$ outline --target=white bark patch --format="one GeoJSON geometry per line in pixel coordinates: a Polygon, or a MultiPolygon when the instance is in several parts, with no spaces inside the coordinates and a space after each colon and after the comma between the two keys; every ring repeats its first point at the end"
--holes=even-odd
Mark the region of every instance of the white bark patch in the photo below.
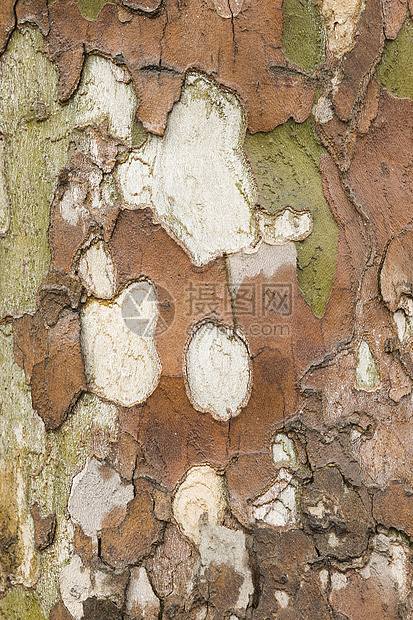
{"type": "Polygon", "coordinates": [[[313,113],[316,121],[321,124],[324,124],[330,121],[334,118],[334,113],[331,102],[329,98],[325,96],[321,96],[318,100],[316,104],[313,108],[313,113]]]}
{"type": "Polygon", "coordinates": [[[90,595],[102,600],[109,600],[119,607],[122,608],[125,600],[125,583],[121,576],[121,571],[113,571],[101,563],[100,568],[98,563],[93,565],[91,579],[93,586],[93,590],[90,595]]]}
{"type": "Polygon", "coordinates": [[[336,548],[339,546],[340,542],[339,538],[337,536],[334,532],[330,532],[328,539],[328,543],[330,547],[335,548],[336,548]]]}
{"type": "Polygon", "coordinates": [[[201,539],[199,525],[200,517],[206,513],[210,524],[217,525],[221,524],[227,504],[227,492],[224,480],[213,468],[207,465],[202,465],[191,468],[175,494],[172,505],[173,515],[184,534],[195,543],[199,544],[201,539]]]}
{"type": "MultiPolygon", "coordinates": [[[[319,500],[315,506],[309,506],[307,509],[309,513],[310,514],[315,517],[322,519],[326,513],[327,512],[329,512],[330,508],[326,507],[326,506],[322,500],[319,500]]],[[[336,514],[336,510],[334,507],[334,511],[336,514]]]]}
{"type": "Polygon", "coordinates": [[[100,56],[89,56],[86,61],[80,85],[75,95],[76,111],[76,119],[79,125],[85,125],[98,118],[107,118],[109,127],[109,133],[130,143],[135,110],[137,101],[132,85],[119,80],[119,72],[112,62],[100,56]]]}
{"type": "Polygon", "coordinates": [[[262,272],[266,278],[272,278],[282,266],[292,266],[296,269],[296,262],[297,256],[295,244],[291,242],[281,245],[269,245],[264,242],[259,244],[254,253],[241,251],[228,257],[231,276],[231,286],[236,294],[245,279],[251,279],[258,275],[262,272]]]}
{"type": "Polygon", "coordinates": [[[109,249],[105,247],[104,242],[100,241],[89,247],[79,260],[78,272],[89,292],[96,297],[102,299],[110,299],[114,296],[116,287],[116,276],[115,267],[109,249]]]}
{"type": "Polygon", "coordinates": [[[77,225],[80,218],[84,217],[87,213],[84,203],[86,198],[86,189],[84,185],[72,181],[64,192],[59,206],[61,215],[63,219],[73,226],[77,225]]]}
{"type": "Polygon", "coordinates": [[[284,609],[288,607],[290,598],[288,594],[285,592],[281,590],[275,590],[274,595],[280,608],[284,609]]]}
{"type": "Polygon", "coordinates": [[[400,539],[398,534],[387,535],[383,534],[378,534],[374,539],[374,548],[367,564],[359,572],[362,577],[367,580],[371,579],[378,580],[383,592],[395,590],[398,592],[401,601],[406,600],[411,591],[411,551],[407,545],[400,539]]]}
{"type": "Polygon", "coordinates": [[[398,309],[393,315],[394,320],[399,340],[403,343],[405,336],[407,332],[407,325],[406,316],[403,310],[398,309]]]}
{"type": "Polygon", "coordinates": [[[377,390],[380,386],[380,373],[378,361],[374,357],[366,340],[362,339],[358,347],[356,367],[356,385],[358,389],[365,391],[372,391],[377,390]]]}
{"type": "Polygon", "coordinates": [[[126,611],[131,617],[142,618],[146,620],[157,620],[159,616],[160,606],[160,602],[154,593],[146,572],[145,567],[131,568],[131,575],[126,595],[126,611]]]}
{"type": "Polygon", "coordinates": [[[297,211],[287,206],[285,209],[273,214],[263,211],[257,212],[258,227],[264,242],[270,245],[279,245],[287,243],[289,241],[301,241],[311,234],[313,227],[313,218],[310,211],[297,211]]]}
{"type": "Polygon", "coordinates": [[[322,569],[319,574],[320,580],[321,585],[323,590],[326,591],[328,587],[329,579],[329,573],[326,569],[322,569]]]}
{"type": "Polygon", "coordinates": [[[60,573],[59,580],[60,590],[63,602],[72,617],[76,620],[80,620],[84,617],[83,608],[83,602],[87,599],[94,596],[102,600],[111,600],[121,608],[124,601],[124,591],[122,587],[122,582],[117,579],[117,574],[107,570],[85,567],[81,559],[78,555],[74,555],[69,563],[64,567],[60,573]]]}
{"type": "Polygon", "coordinates": [[[0,134],[0,236],[5,236],[9,230],[10,224],[10,202],[7,183],[5,154],[6,152],[6,140],[4,136],[0,134]]]}
{"type": "Polygon", "coordinates": [[[298,517],[296,493],[298,485],[293,476],[288,470],[281,468],[273,485],[262,495],[255,500],[252,505],[252,516],[257,521],[261,521],[274,527],[291,527],[297,525],[298,517]]]}
{"type": "Polygon", "coordinates": [[[253,595],[254,590],[251,572],[249,566],[249,559],[246,547],[246,541],[245,534],[241,531],[235,531],[222,526],[212,525],[206,520],[201,520],[201,541],[199,547],[202,568],[200,573],[211,565],[225,565],[230,567],[243,578],[235,610],[241,613],[245,612],[253,595]]]}
{"type": "Polygon", "coordinates": [[[89,597],[92,590],[92,586],[90,574],[90,568],[84,566],[80,557],[76,554],[70,562],[62,570],[59,578],[61,595],[64,604],[74,620],[81,620],[83,617],[83,602],[89,597]]]}
{"type": "Polygon", "coordinates": [[[273,461],[276,466],[284,466],[279,469],[276,480],[270,488],[263,494],[253,501],[251,506],[252,510],[252,516],[255,521],[261,521],[274,527],[295,527],[299,520],[297,505],[297,494],[299,486],[292,473],[285,468],[297,469],[299,465],[299,461],[297,451],[293,440],[284,433],[277,433],[274,437],[272,448],[273,461]]]}
{"type": "Polygon", "coordinates": [[[331,574],[331,587],[332,591],[337,591],[342,589],[346,587],[347,583],[347,578],[344,574],[337,572],[335,572],[331,574]]]}
{"type": "Polygon", "coordinates": [[[123,483],[118,473],[112,468],[92,457],[86,464],[83,470],[74,477],[68,503],[68,511],[73,521],[78,524],[86,535],[95,538],[105,523],[115,527],[124,519],[128,502],[134,498],[133,485],[123,483]]]}
{"type": "Polygon", "coordinates": [[[143,402],[154,390],[158,382],[161,370],[161,365],[155,346],[153,337],[158,315],[158,304],[153,286],[147,281],[142,280],[131,284],[117,297],[110,303],[92,299],[85,306],[81,316],[82,334],[82,349],[84,354],[86,375],[90,390],[102,397],[125,406],[130,406],[143,402]]]}
{"type": "Polygon", "coordinates": [[[235,95],[221,89],[205,77],[192,72],[187,77],[180,101],[173,106],[163,138],[150,135],[143,146],[131,153],[128,160],[118,168],[118,175],[125,200],[131,205],[142,206],[149,202],[159,218],[173,233],[188,251],[196,265],[200,265],[226,253],[231,253],[253,243],[256,237],[255,224],[252,210],[256,201],[257,193],[254,177],[243,150],[245,131],[245,120],[241,105],[235,95]]]}
{"type": "Polygon", "coordinates": [[[412,337],[413,331],[413,319],[409,308],[409,312],[407,312],[403,309],[399,308],[393,315],[394,320],[398,336],[401,343],[405,343],[412,337]]]}
{"type": "Polygon", "coordinates": [[[272,448],[273,460],[276,465],[283,464],[288,466],[294,469],[298,467],[298,455],[293,440],[283,433],[277,433],[274,438],[272,448]]]}
{"type": "Polygon", "coordinates": [[[390,576],[394,583],[396,584],[398,591],[403,598],[407,598],[410,593],[409,573],[410,571],[410,557],[409,548],[402,544],[394,543],[391,546],[391,556],[392,556],[389,569],[390,569],[390,576]]]}
{"type": "Polygon", "coordinates": [[[217,420],[226,421],[240,413],[242,407],[247,404],[250,392],[251,376],[250,357],[245,342],[229,328],[209,321],[200,325],[191,338],[186,353],[186,372],[188,396],[196,409],[205,412],[209,412],[217,420]]]}

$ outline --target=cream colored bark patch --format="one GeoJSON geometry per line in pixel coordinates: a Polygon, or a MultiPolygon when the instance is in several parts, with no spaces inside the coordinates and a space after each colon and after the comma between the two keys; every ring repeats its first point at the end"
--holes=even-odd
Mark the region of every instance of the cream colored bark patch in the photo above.
{"type": "Polygon", "coordinates": [[[191,540],[197,544],[201,542],[199,520],[203,515],[207,513],[209,523],[215,525],[221,524],[227,504],[227,492],[224,480],[213,468],[207,465],[193,467],[179,487],[174,497],[172,505],[173,514],[183,533],[191,540]]]}
{"type": "Polygon", "coordinates": [[[378,361],[375,358],[371,352],[368,342],[364,339],[362,339],[358,347],[356,369],[356,384],[357,388],[366,391],[373,391],[379,388],[381,382],[380,377],[380,373],[378,361]]]}
{"type": "Polygon", "coordinates": [[[365,6],[364,0],[323,0],[321,7],[321,12],[326,22],[327,38],[327,48],[336,58],[340,58],[354,47],[359,20],[365,6]]]}
{"type": "Polygon", "coordinates": [[[7,184],[5,152],[6,146],[6,140],[4,136],[0,134],[0,236],[6,235],[9,229],[10,223],[10,201],[7,184]]]}
{"type": "Polygon", "coordinates": [[[252,516],[257,521],[261,521],[274,527],[291,527],[297,524],[298,518],[297,503],[296,494],[298,485],[292,474],[288,470],[281,468],[273,485],[262,495],[252,502],[252,516]]]}
{"type": "Polygon", "coordinates": [[[271,278],[283,267],[291,266],[296,269],[297,254],[295,244],[291,242],[281,245],[270,245],[264,242],[259,244],[254,252],[241,251],[228,257],[231,277],[231,284],[235,294],[245,279],[251,279],[261,273],[267,278],[271,278]]]}
{"type": "Polygon", "coordinates": [[[84,617],[83,604],[86,599],[93,597],[102,600],[110,600],[120,607],[123,607],[124,597],[124,581],[118,573],[113,572],[102,564],[100,566],[96,561],[92,564],[92,568],[84,565],[80,556],[74,555],[69,563],[62,570],[59,577],[60,590],[63,603],[70,613],[74,620],[80,620],[84,617]]]}
{"type": "Polygon", "coordinates": [[[413,320],[411,311],[407,312],[403,309],[399,309],[393,313],[394,322],[395,324],[399,340],[403,343],[407,342],[411,338],[413,331],[413,320]]]}
{"type": "Polygon", "coordinates": [[[271,245],[278,245],[283,244],[289,241],[299,241],[304,239],[311,234],[313,227],[313,218],[310,211],[297,211],[288,207],[274,214],[263,211],[257,213],[258,226],[264,242],[271,245]]]}
{"type": "Polygon", "coordinates": [[[330,99],[326,96],[321,95],[316,104],[313,108],[313,114],[317,123],[324,124],[330,121],[334,118],[334,113],[330,99]]]}
{"type": "Polygon", "coordinates": [[[298,455],[293,440],[284,433],[277,433],[274,438],[272,448],[273,460],[276,466],[282,464],[294,469],[298,467],[298,455]]]}
{"type": "Polygon", "coordinates": [[[79,183],[72,181],[66,188],[59,206],[61,215],[64,220],[73,226],[76,226],[81,218],[87,214],[87,209],[83,206],[86,199],[86,188],[79,183]]]}
{"type": "Polygon", "coordinates": [[[69,564],[64,567],[60,574],[60,590],[63,602],[74,620],[81,620],[83,617],[83,602],[89,597],[92,590],[92,585],[91,581],[90,568],[84,566],[80,557],[76,555],[72,559],[69,564]]]}
{"type": "Polygon", "coordinates": [[[274,593],[275,598],[277,602],[281,609],[284,609],[288,607],[290,599],[289,595],[285,592],[281,590],[276,590],[274,593]]]}
{"type": "Polygon", "coordinates": [[[131,284],[117,297],[110,303],[91,299],[85,306],[81,317],[82,333],[82,348],[84,353],[86,374],[89,388],[99,396],[126,406],[130,406],[144,401],[154,390],[159,380],[161,365],[154,343],[153,336],[158,315],[158,304],[153,286],[147,281],[139,281],[131,284]]]}
{"type": "Polygon", "coordinates": [[[332,591],[337,591],[342,589],[346,587],[347,583],[347,579],[346,575],[338,572],[336,572],[331,574],[331,587],[332,591]]]}
{"type": "Polygon", "coordinates": [[[85,253],[80,257],[78,270],[79,275],[90,293],[96,297],[102,299],[109,299],[114,296],[116,287],[116,278],[115,267],[109,249],[107,249],[102,241],[90,246],[85,253]]]}
{"type": "Polygon", "coordinates": [[[130,143],[136,105],[136,95],[131,85],[118,81],[113,72],[114,64],[101,56],[89,56],[85,64],[81,82],[75,96],[75,100],[77,111],[77,121],[79,125],[91,123],[91,118],[107,118],[109,126],[109,133],[130,143]]]}
{"type": "Polygon", "coordinates": [[[68,511],[71,517],[82,529],[86,535],[95,538],[104,525],[115,527],[124,519],[128,502],[134,498],[133,485],[123,483],[118,473],[112,468],[92,457],[81,472],[74,477],[68,504],[68,511]]]}
{"type": "Polygon", "coordinates": [[[405,541],[401,540],[400,534],[399,533],[377,534],[373,540],[373,550],[368,562],[359,572],[363,579],[368,580],[377,580],[381,593],[391,592],[395,590],[398,594],[401,601],[405,601],[411,593],[411,579],[412,575],[411,560],[411,551],[405,541]]]}
{"type": "Polygon", "coordinates": [[[195,408],[201,411],[211,413],[216,420],[226,421],[240,413],[242,407],[246,405],[250,395],[251,374],[250,359],[247,346],[244,341],[229,328],[212,322],[207,322],[200,325],[191,338],[186,354],[186,371],[188,395],[195,408]]]}
{"type": "Polygon", "coordinates": [[[270,488],[252,502],[251,506],[252,516],[255,521],[263,522],[274,527],[293,527],[298,523],[299,519],[297,504],[297,494],[299,490],[299,486],[298,482],[292,473],[286,467],[294,470],[298,468],[299,464],[297,451],[293,440],[284,433],[277,433],[274,438],[272,446],[272,456],[275,465],[280,468],[274,482],[270,488]]]}
{"type": "Polygon", "coordinates": [[[254,177],[243,150],[245,131],[245,118],[240,104],[235,95],[221,89],[205,77],[191,72],[187,77],[180,101],[173,106],[164,137],[150,136],[141,148],[131,153],[129,159],[118,168],[118,175],[125,200],[130,204],[139,207],[149,204],[154,208],[158,217],[173,233],[187,250],[196,264],[201,265],[224,253],[231,253],[253,243],[256,237],[255,223],[252,211],[257,197],[257,192],[254,177]]]}
{"type": "Polygon", "coordinates": [[[145,567],[131,568],[131,575],[126,595],[126,611],[131,617],[138,618],[145,618],[145,620],[158,620],[160,609],[160,602],[154,593],[146,572],[145,567]]]}

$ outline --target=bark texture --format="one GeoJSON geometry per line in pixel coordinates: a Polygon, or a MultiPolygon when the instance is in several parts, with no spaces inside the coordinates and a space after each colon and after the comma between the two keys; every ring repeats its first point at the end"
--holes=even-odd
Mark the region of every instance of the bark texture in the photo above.
{"type": "Polygon", "coordinates": [[[0,620],[398,620],[413,620],[413,218],[413,134],[412,3],[395,0],[193,0],[4,0],[0,9],[0,620]]]}

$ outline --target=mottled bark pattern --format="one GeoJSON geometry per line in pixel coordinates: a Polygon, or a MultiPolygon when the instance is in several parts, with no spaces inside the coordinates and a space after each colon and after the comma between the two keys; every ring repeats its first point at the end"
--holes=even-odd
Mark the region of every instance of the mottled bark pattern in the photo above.
{"type": "Polygon", "coordinates": [[[303,4],[282,0],[4,0],[0,8],[0,235],[1,268],[0,376],[0,620],[368,620],[413,620],[413,395],[413,163],[413,74],[411,69],[412,15],[407,0],[332,0],[303,4]]]}

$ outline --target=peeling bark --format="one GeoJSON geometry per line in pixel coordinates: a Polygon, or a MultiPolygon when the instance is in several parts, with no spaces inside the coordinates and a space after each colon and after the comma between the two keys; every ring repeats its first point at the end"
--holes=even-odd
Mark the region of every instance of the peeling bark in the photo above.
{"type": "Polygon", "coordinates": [[[412,564],[413,222],[410,211],[412,185],[413,74],[410,70],[412,24],[406,2],[394,0],[334,1],[298,6],[291,0],[116,1],[19,0],[0,7],[0,619],[39,620],[241,620],[408,619],[413,617],[412,564]]]}

